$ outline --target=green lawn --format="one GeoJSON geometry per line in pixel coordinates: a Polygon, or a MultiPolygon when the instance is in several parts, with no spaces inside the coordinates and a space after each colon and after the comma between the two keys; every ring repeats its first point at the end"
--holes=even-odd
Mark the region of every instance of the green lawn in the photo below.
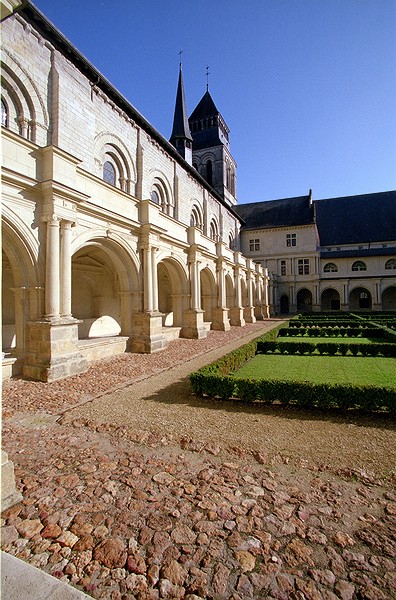
{"type": "Polygon", "coordinates": [[[233,374],[237,378],[264,378],[270,380],[282,380],[307,381],[320,384],[326,383],[335,384],[371,385],[396,388],[396,358],[339,356],[321,356],[311,355],[307,356],[266,354],[256,356],[248,362],[240,369],[233,374]]]}
{"type": "Polygon", "coordinates": [[[307,342],[344,343],[350,344],[355,342],[358,343],[383,343],[385,339],[381,338],[352,337],[320,337],[298,336],[281,336],[276,338],[276,342],[307,342]]]}

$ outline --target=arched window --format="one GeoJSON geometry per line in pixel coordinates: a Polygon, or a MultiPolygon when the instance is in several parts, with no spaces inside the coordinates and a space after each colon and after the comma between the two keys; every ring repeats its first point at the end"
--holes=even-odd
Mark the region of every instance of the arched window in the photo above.
{"type": "Polygon", "coordinates": [[[234,250],[235,248],[235,240],[234,236],[232,232],[230,232],[228,238],[229,242],[228,244],[230,249],[234,250]]]}
{"type": "Polygon", "coordinates": [[[210,160],[209,159],[206,163],[206,178],[207,182],[211,185],[213,185],[213,170],[212,161],[210,160]]]}
{"type": "Polygon", "coordinates": [[[203,228],[203,224],[201,212],[198,206],[194,205],[191,212],[190,222],[190,226],[193,226],[198,228],[201,229],[203,228]]]}
{"type": "Polygon", "coordinates": [[[5,127],[8,127],[8,110],[6,105],[3,99],[1,101],[1,125],[5,127]]]}
{"type": "Polygon", "coordinates": [[[352,265],[352,271],[366,271],[367,269],[366,264],[362,261],[355,261],[352,265]]]}
{"type": "Polygon", "coordinates": [[[113,164],[109,161],[105,161],[103,167],[103,180],[111,185],[116,186],[116,170],[113,164]]]}
{"type": "Polygon", "coordinates": [[[160,197],[157,191],[155,190],[154,189],[151,193],[151,201],[159,205],[161,204],[160,197]]]}
{"type": "Polygon", "coordinates": [[[396,269],[396,259],[390,259],[386,261],[385,265],[385,269],[389,270],[392,269],[396,269]]]}
{"type": "Polygon", "coordinates": [[[211,239],[215,241],[219,240],[218,239],[218,229],[217,224],[215,220],[212,220],[210,224],[210,229],[209,234],[211,239]]]}
{"type": "Polygon", "coordinates": [[[336,264],[334,263],[328,263],[326,264],[325,265],[323,271],[326,273],[334,272],[338,272],[338,268],[336,264]]]}

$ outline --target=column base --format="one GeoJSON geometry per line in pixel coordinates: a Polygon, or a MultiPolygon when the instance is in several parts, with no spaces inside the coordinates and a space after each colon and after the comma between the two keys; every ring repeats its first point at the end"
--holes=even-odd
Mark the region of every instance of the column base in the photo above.
{"type": "Polygon", "coordinates": [[[230,318],[230,325],[235,326],[245,326],[246,324],[243,314],[244,310],[242,307],[234,307],[229,310],[230,318]]]}
{"type": "Polygon", "coordinates": [[[162,327],[162,313],[157,312],[155,313],[136,313],[133,318],[134,333],[129,339],[127,349],[129,352],[144,353],[153,353],[165,349],[168,344],[166,337],[163,332],[162,327]]]}
{"type": "Polygon", "coordinates": [[[56,318],[46,321],[32,322],[28,324],[28,352],[22,372],[24,378],[46,382],[50,382],[61,379],[86,371],[88,367],[88,362],[80,352],[77,345],[78,339],[78,325],[81,321],[71,318],[56,318]]]}
{"type": "Polygon", "coordinates": [[[230,322],[228,314],[229,314],[229,310],[226,308],[216,308],[212,310],[212,326],[211,326],[213,330],[226,331],[230,330],[230,322]]]}
{"type": "Polygon", "coordinates": [[[183,312],[183,326],[180,333],[180,337],[191,339],[201,339],[207,337],[207,328],[204,323],[204,311],[200,310],[191,310],[183,312]]]}
{"type": "Polygon", "coordinates": [[[244,307],[243,311],[244,317],[246,323],[254,323],[256,322],[256,318],[254,314],[254,307],[252,306],[248,306],[250,307],[244,307]]]}

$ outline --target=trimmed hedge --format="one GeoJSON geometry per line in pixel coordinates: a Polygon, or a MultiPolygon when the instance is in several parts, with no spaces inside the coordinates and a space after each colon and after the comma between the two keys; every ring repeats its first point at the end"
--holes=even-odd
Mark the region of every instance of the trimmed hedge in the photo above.
{"type": "Polygon", "coordinates": [[[361,354],[364,356],[377,356],[381,355],[385,357],[396,357],[396,345],[389,343],[360,343],[353,342],[349,343],[323,342],[288,342],[266,341],[259,341],[257,345],[257,353],[272,353],[277,352],[283,354],[312,354],[317,351],[320,355],[325,354],[333,355],[337,354],[346,355],[348,352],[353,355],[361,354]]]}
{"type": "Polygon", "coordinates": [[[286,381],[248,378],[244,379],[235,379],[232,375],[224,376],[205,373],[203,368],[191,378],[192,387],[195,394],[223,400],[237,399],[247,402],[253,402],[257,401],[267,404],[279,403],[283,405],[291,405],[309,408],[316,408],[327,409],[331,408],[346,409],[359,409],[372,412],[380,410],[396,414],[396,390],[384,387],[370,386],[316,384],[309,382],[286,381]]]}
{"type": "Polygon", "coordinates": [[[383,328],[379,326],[375,328],[373,325],[361,326],[355,326],[356,327],[325,326],[327,327],[313,326],[307,327],[303,326],[296,328],[295,327],[281,328],[279,332],[279,337],[298,337],[302,336],[313,337],[365,337],[369,338],[372,337],[381,338],[386,336],[383,328]]]}

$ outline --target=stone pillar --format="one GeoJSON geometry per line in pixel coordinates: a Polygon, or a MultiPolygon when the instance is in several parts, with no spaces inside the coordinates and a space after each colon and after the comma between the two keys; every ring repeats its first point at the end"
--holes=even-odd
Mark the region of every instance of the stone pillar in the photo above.
{"type": "Polygon", "coordinates": [[[190,289],[191,293],[190,298],[190,309],[183,312],[183,326],[180,333],[181,337],[192,339],[200,339],[207,336],[207,330],[204,324],[204,312],[201,308],[200,274],[199,269],[199,262],[196,251],[190,252],[189,261],[190,283],[190,289]]]}
{"type": "Polygon", "coordinates": [[[153,289],[152,266],[152,259],[151,250],[149,246],[142,249],[143,257],[143,289],[144,293],[143,302],[143,308],[145,312],[153,312],[153,289]]]}
{"type": "Polygon", "coordinates": [[[244,326],[246,323],[243,315],[243,311],[241,295],[241,273],[240,256],[238,252],[234,252],[234,257],[235,262],[234,269],[234,276],[235,298],[235,306],[230,309],[230,324],[234,326],[244,326]]]}
{"type": "Polygon", "coordinates": [[[1,511],[4,511],[22,500],[22,495],[16,488],[13,463],[9,461],[7,453],[2,450],[1,453],[1,511]]]}
{"type": "Polygon", "coordinates": [[[227,331],[230,329],[230,324],[228,316],[229,311],[226,305],[226,290],[225,271],[222,258],[218,258],[217,263],[216,275],[217,277],[217,288],[218,292],[217,299],[217,307],[212,309],[212,329],[216,330],[227,331]]]}
{"type": "Polygon", "coordinates": [[[45,314],[46,318],[59,318],[60,308],[60,257],[60,248],[59,244],[60,238],[60,221],[54,214],[51,219],[47,221],[47,244],[46,253],[45,294],[45,314]]]}
{"type": "Polygon", "coordinates": [[[61,262],[61,304],[60,311],[62,317],[72,317],[72,299],[71,295],[72,283],[72,256],[71,252],[72,234],[72,223],[69,221],[61,221],[61,250],[60,254],[61,262]]]}
{"type": "Polygon", "coordinates": [[[256,296],[255,311],[255,315],[257,320],[264,320],[263,293],[263,278],[260,264],[255,264],[255,271],[254,275],[256,287],[256,296]]]}
{"type": "Polygon", "coordinates": [[[152,303],[154,312],[159,312],[158,297],[158,280],[157,263],[156,256],[158,248],[151,247],[151,267],[152,289],[152,303]]]}
{"type": "Polygon", "coordinates": [[[249,258],[247,261],[247,299],[248,305],[244,309],[244,317],[246,322],[251,323],[257,322],[254,315],[253,294],[253,273],[252,262],[249,258]]]}

